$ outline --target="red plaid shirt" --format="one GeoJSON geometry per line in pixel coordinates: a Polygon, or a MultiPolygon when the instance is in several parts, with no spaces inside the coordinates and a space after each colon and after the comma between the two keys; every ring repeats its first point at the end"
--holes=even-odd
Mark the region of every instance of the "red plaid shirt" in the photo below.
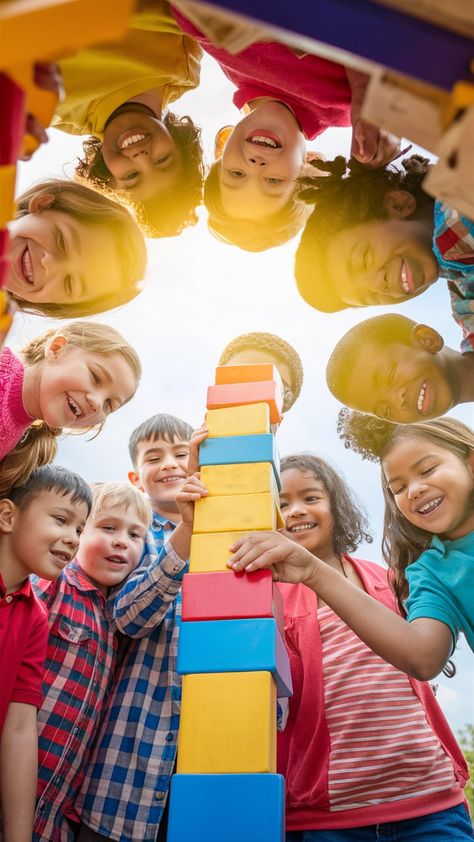
{"type": "Polygon", "coordinates": [[[71,562],[54,583],[38,580],[34,583],[35,591],[48,608],[50,630],[43,683],[44,703],[38,714],[39,742],[38,803],[36,812],[33,840],[46,842],[68,842],[74,838],[66,817],[78,820],[74,811],[74,803],[83,780],[86,762],[95,736],[103,703],[110,686],[117,653],[118,640],[105,615],[105,598],[82,570],[77,562],[71,562]]]}

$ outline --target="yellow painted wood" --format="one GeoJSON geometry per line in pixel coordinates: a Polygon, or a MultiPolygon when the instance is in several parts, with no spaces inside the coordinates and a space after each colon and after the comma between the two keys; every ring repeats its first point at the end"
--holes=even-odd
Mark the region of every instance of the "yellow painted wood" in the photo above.
{"type": "Polygon", "coordinates": [[[258,462],[256,463],[245,463],[230,465],[202,466],[200,470],[201,479],[207,489],[210,496],[218,496],[238,494],[271,493],[275,496],[275,500],[278,500],[278,491],[272,465],[268,462],[258,462]]]}
{"type": "Polygon", "coordinates": [[[13,218],[15,211],[14,197],[16,174],[16,165],[2,165],[0,168],[0,229],[5,228],[7,223],[13,218]]]}
{"type": "Polygon", "coordinates": [[[178,773],[196,774],[271,773],[276,772],[276,686],[270,672],[256,672],[193,674],[183,676],[180,728],[178,742],[178,773]]]}
{"type": "Polygon", "coordinates": [[[198,533],[250,530],[271,530],[276,528],[276,508],[274,495],[268,492],[264,493],[208,497],[195,502],[193,532],[198,533]]]}
{"type": "Polygon", "coordinates": [[[255,403],[246,405],[210,410],[206,414],[206,422],[209,432],[209,438],[216,437],[238,435],[250,435],[270,432],[270,415],[268,403],[255,403]]]}
{"type": "Polygon", "coordinates": [[[229,547],[240,538],[248,534],[245,530],[236,532],[221,532],[198,534],[193,534],[191,540],[189,572],[193,573],[223,571],[231,571],[226,562],[232,557],[229,547]]]}

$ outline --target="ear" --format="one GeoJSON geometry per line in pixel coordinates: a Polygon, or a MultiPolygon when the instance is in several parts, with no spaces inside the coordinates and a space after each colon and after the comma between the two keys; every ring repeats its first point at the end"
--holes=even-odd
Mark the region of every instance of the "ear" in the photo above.
{"type": "Polygon", "coordinates": [[[413,345],[420,346],[432,354],[435,354],[441,351],[444,345],[444,341],[440,334],[433,328],[427,325],[421,324],[415,324],[411,331],[411,340],[413,345]]]}
{"type": "Polygon", "coordinates": [[[13,502],[7,498],[2,498],[0,501],[0,533],[7,534],[11,533],[13,529],[17,511],[17,508],[13,502]]]}
{"type": "Polygon", "coordinates": [[[331,173],[320,170],[315,166],[313,162],[319,161],[325,161],[326,159],[324,155],[314,151],[310,150],[305,153],[303,167],[302,165],[301,176],[310,177],[322,177],[329,176],[331,173]]]}
{"type": "Polygon", "coordinates": [[[216,160],[222,157],[223,151],[234,128],[234,126],[228,125],[221,128],[217,133],[214,142],[214,157],[216,160]]]}
{"type": "Polygon", "coordinates": [[[45,349],[45,359],[52,361],[58,359],[64,351],[68,343],[67,338],[61,335],[55,335],[50,341],[47,345],[45,349]]]}
{"type": "Polygon", "coordinates": [[[39,213],[42,211],[50,209],[54,203],[56,197],[50,193],[45,193],[40,195],[34,196],[30,201],[28,207],[28,213],[39,213]]]}
{"type": "Polygon", "coordinates": [[[385,195],[383,204],[389,219],[404,219],[408,218],[414,214],[417,208],[416,198],[410,192],[403,190],[390,190],[385,195]]]}
{"type": "Polygon", "coordinates": [[[139,475],[134,471],[129,471],[128,474],[128,478],[131,484],[138,488],[141,491],[145,493],[145,490],[141,482],[139,475]]]}

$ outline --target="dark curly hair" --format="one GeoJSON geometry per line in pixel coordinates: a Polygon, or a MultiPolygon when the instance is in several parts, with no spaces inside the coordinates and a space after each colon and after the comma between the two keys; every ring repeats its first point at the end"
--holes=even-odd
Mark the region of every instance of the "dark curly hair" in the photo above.
{"type": "Polygon", "coordinates": [[[414,196],[418,207],[434,203],[434,199],[424,192],[421,185],[430,163],[428,159],[416,154],[402,160],[403,171],[393,167],[372,169],[352,158],[348,161],[340,155],[331,161],[318,161],[311,162],[317,169],[326,172],[326,176],[299,178],[301,189],[299,199],[315,207],[305,226],[295,257],[295,278],[300,294],[306,302],[316,309],[325,312],[335,312],[346,308],[347,304],[339,298],[327,273],[325,264],[327,245],[333,236],[341,230],[356,226],[372,219],[387,219],[384,203],[386,193],[392,190],[405,190],[414,196]]]}
{"type": "MultiPolygon", "coordinates": [[[[164,124],[181,153],[183,166],[179,181],[167,190],[159,193],[156,198],[137,203],[137,213],[148,237],[156,238],[176,236],[185,228],[196,223],[198,218],[196,210],[202,203],[202,196],[204,176],[203,153],[201,141],[201,129],[195,125],[189,116],[180,117],[168,111],[163,120],[164,124]]],[[[93,182],[95,186],[105,189],[114,187],[113,177],[105,164],[102,153],[102,139],[92,136],[83,142],[84,157],[80,158],[76,170],[77,177],[93,182]]]]}
{"type": "Polygon", "coordinates": [[[344,554],[354,552],[362,541],[372,542],[372,536],[367,532],[368,524],[366,516],[352,491],[338,473],[324,460],[310,453],[301,453],[284,457],[281,462],[280,473],[291,469],[312,473],[315,478],[322,482],[329,496],[332,515],[334,519],[333,540],[334,551],[339,558],[344,554]]]}

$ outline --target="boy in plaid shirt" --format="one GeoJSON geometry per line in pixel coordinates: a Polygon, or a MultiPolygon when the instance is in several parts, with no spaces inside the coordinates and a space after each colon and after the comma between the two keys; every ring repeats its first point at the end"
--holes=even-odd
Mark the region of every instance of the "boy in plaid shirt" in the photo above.
{"type": "MultiPolygon", "coordinates": [[[[119,842],[153,842],[166,838],[166,821],[163,817],[176,755],[181,693],[180,680],[176,673],[177,644],[181,617],[181,582],[187,569],[192,529],[193,502],[206,492],[197,478],[187,476],[192,427],[179,419],[163,413],[146,420],[132,434],[128,447],[134,468],[129,475],[130,481],[146,492],[153,510],[153,519],[140,565],[113,600],[112,611],[117,628],[131,638],[109,696],[98,737],[77,804],[81,819],[79,842],[113,839],[119,842]]],[[[197,446],[207,432],[201,430],[192,435],[192,459],[197,461],[197,446]]]]}
{"type": "Polygon", "coordinates": [[[107,482],[94,485],[91,514],[81,537],[77,561],[69,562],[54,584],[40,580],[35,583],[35,590],[48,609],[50,629],[43,681],[44,701],[38,715],[39,743],[38,798],[34,827],[33,842],[67,842],[74,839],[73,825],[79,821],[73,807],[84,776],[84,769],[97,729],[100,712],[110,686],[118,651],[118,638],[114,621],[107,616],[107,598],[109,591],[120,586],[138,564],[143,551],[145,535],[151,520],[151,509],[144,495],[127,482],[107,482]]]}

